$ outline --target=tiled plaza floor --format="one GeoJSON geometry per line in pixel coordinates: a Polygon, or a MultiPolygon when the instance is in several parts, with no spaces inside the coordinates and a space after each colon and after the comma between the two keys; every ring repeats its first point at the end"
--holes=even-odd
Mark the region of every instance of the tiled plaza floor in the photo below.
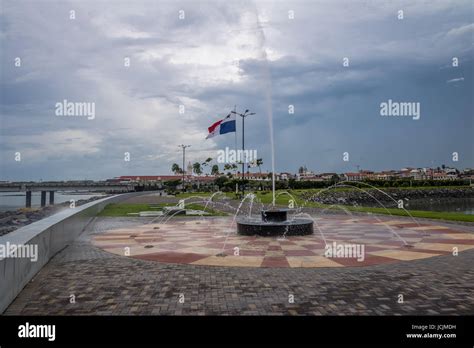
{"type": "MultiPolygon", "coordinates": [[[[99,218],[79,240],[54,257],[25,288],[4,314],[47,315],[106,315],[213,315],[303,315],[391,315],[474,314],[474,250],[465,250],[454,256],[450,254],[404,261],[399,258],[397,262],[359,267],[342,267],[310,268],[224,267],[188,264],[165,263],[121,256],[106,252],[92,245],[91,237],[102,235],[106,231],[136,227],[143,224],[144,218],[99,218]],[[71,295],[75,295],[75,303],[70,303],[71,295]],[[404,296],[403,303],[399,303],[400,295],[404,296]],[[294,298],[294,303],[288,300],[294,298]]],[[[471,234],[472,227],[439,224],[449,229],[471,234]]],[[[431,246],[424,246],[429,250],[439,250],[431,246]]],[[[444,244],[438,240],[428,244],[444,244]]],[[[462,237],[457,240],[471,239],[462,237]]]]}
{"type": "Polygon", "coordinates": [[[236,228],[231,217],[199,219],[188,218],[125,228],[114,229],[93,238],[93,244],[109,252],[119,255],[125,255],[135,258],[170,263],[234,267],[341,267],[364,266],[427,258],[452,253],[454,247],[458,252],[474,248],[474,234],[433,223],[418,223],[410,220],[382,219],[375,217],[322,217],[315,219],[315,233],[309,236],[271,237],[241,236],[235,233],[236,228]],[[325,245],[351,246],[352,257],[325,257],[325,245]],[[358,245],[363,248],[363,257],[359,257],[355,252],[358,245]]]}

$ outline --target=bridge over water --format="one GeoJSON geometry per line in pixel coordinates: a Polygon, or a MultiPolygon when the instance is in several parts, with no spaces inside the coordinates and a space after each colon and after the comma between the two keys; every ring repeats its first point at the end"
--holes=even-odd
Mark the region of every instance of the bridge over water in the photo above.
{"type": "Polygon", "coordinates": [[[163,188],[161,183],[149,183],[145,182],[127,183],[122,183],[102,181],[68,182],[14,182],[0,183],[0,192],[26,192],[26,200],[25,205],[27,208],[31,207],[32,192],[41,192],[41,205],[42,207],[46,205],[46,196],[49,191],[49,204],[54,205],[54,193],[57,191],[80,191],[95,192],[118,193],[134,192],[138,191],[159,190],[163,188]]]}

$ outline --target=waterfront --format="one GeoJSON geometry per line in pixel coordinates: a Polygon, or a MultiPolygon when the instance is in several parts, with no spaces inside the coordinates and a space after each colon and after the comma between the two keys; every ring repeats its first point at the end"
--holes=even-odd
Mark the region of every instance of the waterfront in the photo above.
{"type": "MultiPolygon", "coordinates": [[[[25,207],[26,196],[26,192],[0,192],[0,211],[9,211],[14,210],[25,207]]],[[[101,193],[79,192],[78,193],[70,192],[59,192],[59,191],[55,193],[55,204],[58,204],[70,201],[72,199],[76,201],[81,200],[86,200],[92,197],[98,196],[102,196],[105,194],[101,193]]],[[[32,192],[32,207],[40,207],[41,192],[32,192]]]]}

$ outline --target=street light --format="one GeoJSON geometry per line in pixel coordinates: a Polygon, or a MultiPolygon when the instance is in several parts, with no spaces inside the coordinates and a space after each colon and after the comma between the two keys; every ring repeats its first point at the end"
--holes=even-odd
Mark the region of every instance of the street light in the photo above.
{"type": "MultiPolygon", "coordinates": [[[[255,115],[255,113],[249,113],[249,111],[247,108],[243,114],[242,114],[235,111],[231,111],[231,113],[235,114],[241,117],[242,117],[242,157],[244,154],[245,147],[244,144],[244,135],[245,119],[246,117],[251,115],[255,115]]],[[[245,170],[244,166],[245,164],[243,160],[242,162],[242,180],[244,180],[245,174],[245,170]]],[[[242,181],[242,193],[244,193],[244,185],[242,181]]]]}
{"type": "Polygon", "coordinates": [[[183,157],[182,174],[182,189],[184,193],[185,187],[185,154],[185,150],[187,147],[191,147],[191,145],[184,145],[182,144],[178,146],[181,147],[183,151],[183,157]]]}

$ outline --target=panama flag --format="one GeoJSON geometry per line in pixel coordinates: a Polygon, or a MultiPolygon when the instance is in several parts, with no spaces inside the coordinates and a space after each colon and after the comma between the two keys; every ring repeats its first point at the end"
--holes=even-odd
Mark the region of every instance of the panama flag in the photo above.
{"type": "Polygon", "coordinates": [[[212,124],[208,129],[209,133],[206,138],[207,139],[208,139],[220,134],[224,134],[232,132],[236,132],[236,125],[235,114],[229,114],[223,119],[212,124]]]}

